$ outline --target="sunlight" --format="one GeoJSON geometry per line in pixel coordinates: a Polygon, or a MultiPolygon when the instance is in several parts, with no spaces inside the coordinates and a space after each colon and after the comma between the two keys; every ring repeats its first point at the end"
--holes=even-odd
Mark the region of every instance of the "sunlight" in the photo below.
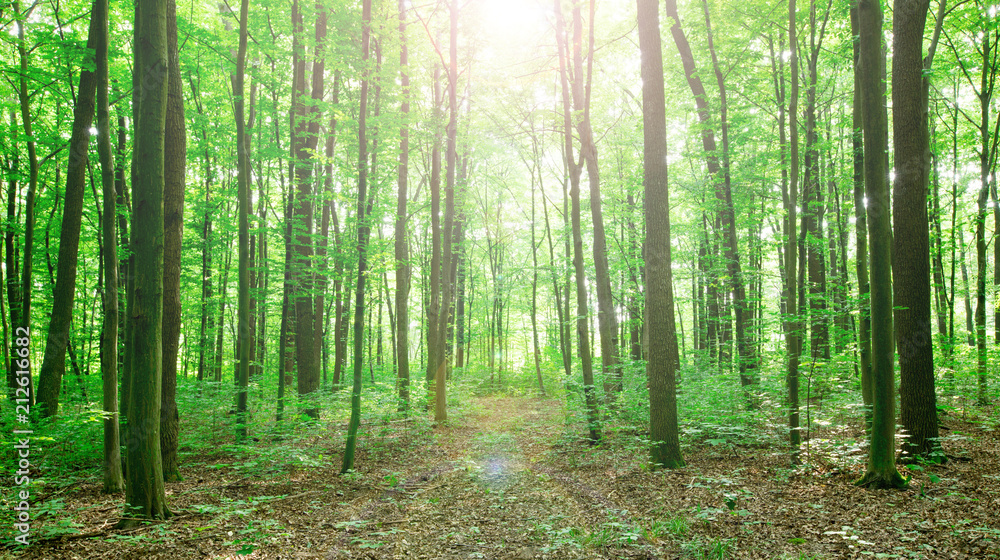
{"type": "Polygon", "coordinates": [[[550,11],[537,0],[481,0],[481,5],[477,13],[479,24],[491,38],[509,40],[529,34],[536,33],[548,26],[548,16],[550,11]]]}

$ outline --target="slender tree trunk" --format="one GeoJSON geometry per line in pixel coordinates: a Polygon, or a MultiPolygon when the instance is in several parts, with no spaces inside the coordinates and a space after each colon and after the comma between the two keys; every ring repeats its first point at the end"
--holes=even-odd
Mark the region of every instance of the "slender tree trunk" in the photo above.
{"type": "MultiPolygon", "coordinates": [[[[59,253],[51,314],[43,361],[39,372],[37,400],[43,417],[57,415],[65,363],[66,346],[69,342],[72,314],[74,305],[80,234],[87,171],[90,130],[95,116],[95,99],[98,77],[94,70],[87,69],[80,72],[80,85],[74,109],[74,119],[69,147],[68,168],[66,175],[66,187],[60,235],[59,253]]],[[[88,35],[87,48],[93,50],[98,39],[100,21],[96,18],[91,18],[88,35]]],[[[31,288],[21,288],[26,301],[30,300],[31,288]]],[[[25,264],[25,275],[29,274],[30,266],[25,264]]]]}
{"type": "Polygon", "coordinates": [[[598,302],[598,324],[604,380],[605,400],[612,403],[621,389],[621,374],[619,362],[619,347],[617,317],[614,305],[611,287],[607,245],[601,200],[600,175],[597,152],[590,120],[590,104],[595,40],[594,25],[596,1],[590,0],[588,21],[590,28],[588,34],[587,71],[583,71],[582,32],[582,17],[579,3],[574,4],[573,11],[574,24],[572,92],[574,110],[581,116],[575,127],[580,139],[580,154],[586,165],[590,195],[596,291],[598,302]]]}
{"type": "MultiPolygon", "coordinates": [[[[353,360],[354,370],[351,403],[351,412],[341,473],[346,473],[354,469],[357,432],[360,424],[363,354],[364,303],[369,227],[366,221],[366,210],[370,211],[371,202],[367,194],[367,176],[368,172],[367,157],[366,121],[368,105],[369,78],[365,74],[361,84],[359,116],[359,183],[357,205],[358,231],[358,270],[354,322],[354,353],[353,360]]],[[[366,66],[370,57],[371,13],[371,0],[363,0],[362,33],[362,45],[363,60],[366,66]]]]}
{"type": "Polygon", "coordinates": [[[799,464],[799,450],[801,442],[799,408],[799,361],[801,350],[801,323],[798,316],[798,248],[799,244],[796,233],[797,223],[799,164],[798,98],[799,92],[799,71],[797,49],[797,35],[796,4],[795,0],[789,0],[788,28],[790,51],[789,66],[790,70],[789,131],[789,180],[786,210],[784,259],[786,296],[785,303],[787,318],[784,324],[786,353],[786,382],[788,393],[789,421],[789,439],[791,450],[791,463],[799,464]]]}
{"type": "MultiPolygon", "coordinates": [[[[291,340],[290,333],[293,328],[293,311],[291,302],[292,288],[291,264],[292,212],[292,195],[290,188],[286,198],[284,221],[285,225],[284,236],[285,252],[283,282],[282,310],[279,328],[278,351],[278,378],[276,416],[278,422],[283,421],[286,389],[290,382],[290,353],[288,347],[291,340]]],[[[336,387],[337,383],[335,376],[334,384],[336,387]]],[[[275,130],[275,137],[279,136],[275,130]]]]}
{"type": "Polygon", "coordinates": [[[674,308],[672,290],[669,208],[669,192],[667,187],[665,98],[657,0],[637,0],[643,100],[644,154],[643,161],[647,233],[646,240],[647,301],[646,318],[651,337],[659,342],[650,346],[647,374],[649,381],[650,415],[651,463],[654,467],[675,468],[684,466],[679,444],[675,376],[679,363],[676,336],[674,332],[674,308]]]}
{"type": "Polygon", "coordinates": [[[728,126],[725,84],[721,70],[716,60],[706,4],[706,21],[710,48],[713,58],[715,73],[720,90],[720,120],[723,144],[721,165],[717,154],[715,133],[704,87],[695,70],[695,62],[687,39],[681,27],[675,0],[666,0],[666,10],[668,17],[672,19],[671,33],[683,63],[686,78],[695,100],[699,120],[702,124],[702,142],[706,158],[707,170],[716,182],[716,195],[720,209],[723,230],[724,257],[732,291],[741,384],[745,389],[756,382],[757,358],[753,352],[755,346],[748,338],[746,323],[748,309],[744,282],[739,257],[729,166],[728,126]],[[723,178],[719,182],[720,171],[723,178]]]}
{"type": "Polygon", "coordinates": [[[247,420],[247,407],[252,340],[252,334],[250,328],[250,241],[249,225],[250,203],[249,152],[247,127],[244,112],[245,76],[247,41],[248,0],[242,0],[240,8],[240,25],[236,72],[233,77],[234,104],[237,133],[238,229],[238,294],[237,311],[238,321],[236,345],[238,362],[237,371],[237,392],[236,409],[237,439],[244,442],[248,437],[247,420]]]}
{"type": "Polygon", "coordinates": [[[459,8],[458,0],[452,0],[450,7],[450,55],[448,92],[449,100],[449,119],[447,127],[445,210],[442,235],[441,284],[441,293],[437,331],[437,362],[434,366],[435,370],[435,422],[443,422],[447,419],[445,382],[447,377],[450,358],[450,349],[446,343],[447,328],[451,321],[451,312],[454,280],[452,263],[453,259],[453,236],[455,209],[455,190],[457,167],[457,130],[458,108],[457,92],[458,70],[458,30],[459,8]]]}
{"type": "Polygon", "coordinates": [[[136,94],[138,105],[134,108],[135,134],[133,162],[134,221],[144,227],[132,228],[129,285],[129,320],[126,342],[126,378],[130,384],[125,442],[127,451],[126,486],[126,515],[119,524],[125,527],[135,526],[141,518],[163,519],[172,515],[166,505],[160,444],[160,423],[162,367],[163,261],[164,216],[163,212],[165,119],[168,102],[168,48],[166,18],[167,0],[146,0],[136,5],[135,45],[135,77],[142,87],[136,94]]]}
{"type": "Polygon", "coordinates": [[[893,263],[896,332],[900,371],[900,421],[907,435],[903,447],[904,460],[912,461],[918,456],[929,458],[941,457],[936,403],[931,308],[929,221],[927,208],[930,165],[928,118],[928,74],[936,42],[932,42],[926,61],[922,57],[925,22],[929,6],[929,0],[895,0],[893,28],[893,122],[896,176],[894,187],[893,208],[895,232],[893,254],[899,256],[893,263]]]}
{"type": "MultiPolygon", "coordinates": [[[[589,308],[583,254],[580,190],[581,165],[574,161],[572,145],[572,124],[569,79],[568,81],[570,55],[568,41],[563,29],[563,18],[559,1],[555,0],[556,32],[559,51],[562,87],[564,126],[563,130],[565,164],[569,170],[573,248],[573,267],[575,274],[577,308],[576,319],[576,328],[584,385],[584,393],[587,409],[589,438],[592,443],[597,443],[601,438],[601,428],[591,354],[589,324],[589,308]]],[[[578,42],[582,33],[579,13],[574,13],[574,41],[578,42]]]]}
{"type": "Polygon", "coordinates": [[[431,257],[429,281],[429,302],[427,306],[425,331],[427,343],[426,386],[428,393],[428,408],[434,406],[436,395],[436,369],[439,364],[438,320],[442,312],[441,291],[442,249],[440,181],[441,167],[440,155],[441,135],[440,129],[442,96],[440,80],[441,70],[435,64],[433,95],[434,99],[433,120],[434,135],[431,156],[430,196],[431,200],[431,257]]]}
{"type": "MultiPolygon", "coordinates": [[[[21,309],[20,276],[17,249],[17,229],[15,225],[17,220],[18,185],[17,176],[12,171],[8,178],[7,201],[7,209],[4,240],[5,246],[4,262],[6,275],[7,305],[9,312],[11,329],[15,330],[22,328],[20,316],[21,309]]],[[[6,362],[9,380],[7,385],[15,387],[16,383],[15,367],[13,363],[6,362]]],[[[11,138],[17,137],[18,132],[15,112],[12,108],[9,115],[11,126],[11,138]]],[[[17,149],[12,155],[11,171],[16,170],[18,166],[17,149]]],[[[29,384],[23,389],[27,394],[29,404],[34,392],[29,384]]]]}
{"type": "Polygon", "coordinates": [[[177,40],[176,0],[167,0],[168,67],[168,89],[165,137],[164,190],[163,289],[162,362],[163,360],[160,424],[161,447],[164,481],[171,482],[182,480],[179,470],[177,451],[179,436],[179,418],[176,401],[177,369],[181,323],[180,279],[181,273],[181,246],[183,234],[186,157],[186,137],[183,101],[183,85],[181,81],[177,40]]]}
{"type": "Polygon", "coordinates": [[[120,443],[118,408],[118,344],[119,296],[116,222],[117,218],[115,183],[115,166],[110,137],[108,47],[108,15],[109,9],[107,0],[96,0],[91,17],[98,27],[95,55],[97,80],[96,109],[98,128],[97,142],[101,168],[103,210],[101,228],[103,244],[105,290],[103,294],[104,320],[102,328],[102,349],[101,358],[103,409],[103,493],[117,493],[124,490],[120,443]]]}
{"type": "MultiPolygon", "coordinates": [[[[32,130],[32,120],[27,83],[29,61],[25,33],[26,22],[18,0],[13,0],[12,5],[18,29],[17,44],[19,63],[18,94],[21,117],[29,165],[28,189],[25,195],[23,209],[24,214],[23,247],[20,285],[17,298],[9,297],[9,304],[12,309],[12,326],[16,329],[30,330],[31,326],[30,314],[33,289],[32,268],[35,221],[35,203],[38,181],[39,166],[36,150],[36,142],[32,130]],[[13,309],[15,304],[21,304],[15,319],[13,309]]],[[[32,388],[30,358],[26,367],[19,369],[28,371],[29,404],[34,405],[36,401],[35,390],[32,388]]],[[[10,216],[15,198],[11,197],[8,202],[8,215],[10,216]]],[[[12,269],[8,267],[8,275],[12,269]]],[[[16,264],[13,270],[17,270],[16,264]]]]}
{"type": "Polygon", "coordinates": [[[395,227],[396,290],[395,294],[396,308],[396,352],[399,410],[405,413],[409,408],[409,387],[410,379],[409,356],[409,319],[408,314],[411,271],[406,234],[409,148],[409,78],[408,55],[406,37],[406,0],[398,0],[400,47],[400,77],[403,97],[400,110],[404,119],[400,131],[400,150],[397,175],[397,207],[395,227]]]}
{"type": "Polygon", "coordinates": [[[892,233],[890,229],[890,210],[887,162],[885,156],[888,146],[884,74],[885,57],[883,47],[882,9],[880,0],[858,0],[858,15],[860,38],[860,79],[864,138],[865,182],[868,202],[867,207],[868,224],[871,229],[871,292],[873,411],[867,472],[857,484],[876,488],[900,487],[906,484],[895,467],[895,379],[893,367],[894,355],[891,274],[892,233]]]}
{"type": "MultiPolygon", "coordinates": [[[[313,331],[313,351],[318,360],[325,355],[326,346],[325,325],[328,321],[326,315],[326,297],[329,285],[330,273],[329,241],[330,231],[330,224],[334,210],[333,177],[333,159],[336,142],[337,114],[335,108],[331,112],[331,117],[324,148],[325,160],[324,169],[321,222],[316,254],[319,265],[315,275],[316,293],[314,301],[315,313],[313,331]]],[[[336,108],[339,102],[340,73],[335,71],[332,102],[336,108]]],[[[323,385],[326,385],[326,368],[323,366],[323,385]]]]}
{"type": "Polygon", "coordinates": [[[537,302],[538,282],[538,246],[536,242],[536,203],[535,199],[536,169],[536,162],[533,158],[531,168],[531,223],[530,227],[532,259],[532,289],[530,315],[532,327],[532,340],[533,358],[540,394],[544,396],[545,392],[540,362],[541,361],[538,334],[537,302]]]}

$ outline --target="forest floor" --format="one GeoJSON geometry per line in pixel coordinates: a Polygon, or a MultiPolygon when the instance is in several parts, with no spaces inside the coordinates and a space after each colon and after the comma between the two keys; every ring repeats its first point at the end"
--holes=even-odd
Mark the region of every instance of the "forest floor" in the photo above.
{"type": "MultiPolygon", "coordinates": [[[[232,463],[220,449],[189,455],[181,466],[185,481],[166,484],[173,519],[128,531],[113,529],[121,511],[121,496],[102,495],[96,481],[68,486],[61,491],[61,519],[70,518],[79,534],[51,537],[21,551],[0,553],[26,559],[114,559],[261,558],[275,559],[404,558],[426,559],[729,558],[793,559],[876,558],[1000,558],[1000,432],[945,417],[946,432],[945,451],[953,458],[947,464],[916,469],[908,490],[872,491],[852,486],[861,473],[857,463],[846,469],[814,452],[810,468],[790,469],[784,450],[714,440],[685,450],[686,468],[649,472],[641,435],[608,427],[604,444],[592,447],[580,438],[581,425],[568,421],[561,400],[520,397],[477,397],[444,425],[433,427],[422,420],[384,420],[363,425],[356,473],[338,476],[344,428],[330,425],[300,447],[285,446],[282,453],[319,453],[318,460],[283,467],[264,453],[252,467],[232,463]]],[[[818,451],[823,433],[812,433],[818,451]]]]}

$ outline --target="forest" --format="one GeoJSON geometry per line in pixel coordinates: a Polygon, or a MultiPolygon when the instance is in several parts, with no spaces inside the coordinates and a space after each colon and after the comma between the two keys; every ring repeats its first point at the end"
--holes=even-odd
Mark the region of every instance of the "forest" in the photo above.
{"type": "Polygon", "coordinates": [[[4,0],[0,5],[2,83],[0,323],[6,389],[0,397],[0,558],[401,558],[1000,559],[1000,383],[1000,209],[996,174],[1000,127],[1000,5],[984,0],[371,0],[133,0],[4,0]]]}

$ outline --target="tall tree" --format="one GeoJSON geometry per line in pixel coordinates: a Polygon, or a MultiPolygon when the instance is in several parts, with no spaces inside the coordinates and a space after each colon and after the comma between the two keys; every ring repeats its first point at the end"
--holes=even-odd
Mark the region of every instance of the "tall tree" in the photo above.
{"type": "Polygon", "coordinates": [[[101,364],[104,421],[103,426],[103,443],[104,457],[102,490],[106,493],[118,493],[124,489],[120,443],[120,426],[118,410],[118,362],[119,290],[116,222],[117,218],[115,179],[115,166],[110,137],[108,47],[108,0],[96,0],[91,17],[96,21],[99,29],[95,46],[95,70],[97,75],[96,112],[98,131],[97,145],[101,167],[102,201],[101,231],[104,247],[104,273],[105,289],[103,295],[104,322],[102,327],[101,364]]]}
{"type": "Polygon", "coordinates": [[[643,158],[646,224],[646,320],[650,335],[658,343],[650,345],[647,367],[647,376],[649,380],[651,465],[674,469],[684,465],[679,443],[675,377],[679,362],[674,322],[669,205],[669,191],[667,181],[666,123],[662,57],[657,0],[637,0],[637,16],[641,56],[643,123],[643,158]]]}
{"type": "Polygon", "coordinates": [[[162,375],[163,243],[164,144],[168,78],[168,55],[166,22],[167,0],[141,0],[137,3],[133,43],[135,51],[134,83],[139,86],[135,94],[138,104],[134,109],[135,131],[133,157],[133,220],[142,227],[132,228],[128,312],[126,372],[124,377],[129,383],[128,404],[125,408],[127,427],[125,441],[127,452],[126,485],[126,511],[120,525],[127,527],[134,526],[143,518],[163,519],[171,515],[166,505],[160,444],[160,404],[162,375]]]}
{"type": "Polygon", "coordinates": [[[402,90],[401,110],[403,121],[400,131],[400,141],[397,177],[397,205],[394,246],[396,263],[396,359],[399,406],[400,411],[406,411],[409,407],[409,327],[408,306],[411,278],[406,232],[408,194],[409,130],[408,120],[410,107],[409,100],[409,82],[408,55],[406,37],[406,0],[399,0],[398,7],[399,17],[400,55],[400,83],[402,90]]]}
{"type": "MultiPolygon", "coordinates": [[[[573,251],[572,256],[573,269],[575,273],[576,299],[577,303],[576,328],[584,387],[584,394],[587,407],[589,439],[593,444],[601,440],[601,430],[596,391],[594,382],[589,325],[589,306],[585,272],[583,260],[583,247],[581,217],[580,186],[582,163],[576,163],[573,153],[572,130],[572,118],[573,106],[570,100],[569,70],[570,58],[570,50],[564,29],[562,9],[559,0],[555,0],[557,45],[559,53],[563,106],[563,116],[564,164],[569,176],[570,190],[573,251]]],[[[579,13],[574,12],[574,41],[579,41],[582,34],[582,24],[579,13]]]]}
{"type": "MultiPolygon", "coordinates": [[[[366,71],[361,83],[358,129],[359,144],[357,216],[358,232],[357,242],[358,252],[358,271],[354,320],[353,382],[351,400],[351,413],[349,422],[344,456],[340,472],[345,473],[354,470],[357,434],[360,423],[361,409],[361,396],[363,377],[364,310],[365,285],[367,265],[367,249],[370,227],[367,222],[372,200],[368,197],[368,144],[366,134],[369,86],[369,76],[366,71]]],[[[370,58],[371,24],[371,0],[363,0],[362,25],[362,55],[365,69],[370,58]]]]}
{"type": "Polygon", "coordinates": [[[801,440],[800,429],[799,396],[799,361],[802,343],[801,324],[798,315],[798,284],[797,277],[798,255],[797,222],[799,166],[799,139],[798,116],[799,72],[797,48],[797,13],[795,0],[789,0],[788,31],[790,50],[789,64],[790,72],[789,131],[789,182],[786,208],[784,261],[786,298],[785,303],[787,317],[784,323],[786,348],[786,380],[788,395],[789,421],[789,438],[792,462],[797,464],[801,440]]]}
{"type": "Polygon", "coordinates": [[[894,0],[893,39],[893,141],[895,153],[895,174],[893,203],[894,227],[893,265],[896,337],[899,350],[901,422],[906,433],[903,448],[904,458],[914,461],[917,455],[927,457],[939,450],[930,303],[931,298],[929,228],[927,204],[931,157],[929,144],[928,105],[929,72],[939,31],[935,35],[926,58],[923,58],[924,29],[930,0],[894,0]]]}
{"type": "Polygon", "coordinates": [[[873,408],[869,455],[866,474],[858,481],[859,485],[880,488],[906,486],[895,465],[895,391],[891,269],[892,233],[890,227],[890,208],[887,162],[885,155],[888,147],[887,116],[885,100],[883,33],[883,20],[881,0],[858,0],[858,13],[860,40],[860,62],[864,140],[865,180],[868,203],[867,216],[871,234],[871,299],[873,408]]]}
{"type": "MultiPolygon", "coordinates": [[[[293,206],[293,233],[292,238],[293,258],[292,279],[295,314],[295,348],[298,394],[304,399],[303,412],[313,418],[319,418],[319,408],[312,399],[319,383],[318,361],[315,355],[313,341],[314,314],[312,289],[313,212],[312,156],[316,147],[318,135],[318,107],[307,99],[305,47],[302,40],[303,30],[303,17],[299,1],[295,0],[292,6],[293,38],[293,100],[291,114],[291,154],[294,172],[295,196],[293,206]]],[[[313,70],[313,100],[321,100],[323,87],[321,58],[317,58],[313,70]],[[318,68],[320,76],[315,75],[318,68]]],[[[315,48],[321,53],[326,26],[325,19],[316,18],[317,43],[315,48]]]]}
{"type": "Polygon", "coordinates": [[[168,91],[165,136],[164,229],[163,252],[163,330],[162,349],[163,371],[161,406],[161,449],[165,481],[181,481],[177,453],[179,434],[179,419],[176,401],[178,351],[181,326],[181,296],[180,287],[181,265],[181,248],[183,232],[186,159],[187,155],[185,121],[177,39],[176,0],[167,0],[168,67],[168,91]]]}
{"type": "MultiPolygon", "coordinates": [[[[63,374],[65,370],[65,358],[73,312],[84,194],[89,156],[90,129],[95,115],[95,99],[98,77],[94,69],[88,68],[80,72],[80,86],[74,109],[74,119],[70,142],[66,186],[55,287],[53,293],[53,301],[45,352],[39,374],[37,402],[42,407],[42,416],[53,416],[57,414],[63,374]]],[[[100,25],[98,18],[91,18],[87,44],[88,49],[94,49],[100,25]]],[[[30,299],[31,290],[25,290],[25,298],[30,299]]]]}
{"type": "Polygon", "coordinates": [[[250,196],[248,146],[244,111],[245,77],[247,42],[247,30],[248,0],[241,0],[240,13],[240,24],[236,71],[232,78],[237,138],[238,226],[238,272],[237,335],[236,345],[238,354],[236,411],[237,415],[237,437],[242,440],[247,438],[247,405],[251,348],[250,323],[249,266],[250,255],[249,230],[250,196]]]}
{"type": "MultiPolygon", "coordinates": [[[[20,4],[17,0],[12,0],[12,6],[17,22],[17,46],[19,63],[18,86],[18,96],[22,125],[29,165],[28,188],[24,198],[24,222],[20,286],[16,291],[16,297],[9,297],[8,304],[11,308],[12,328],[30,330],[31,322],[33,255],[35,220],[35,204],[38,184],[39,164],[36,149],[36,140],[32,129],[31,100],[27,86],[29,71],[28,49],[25,37],[25,31],[27,16],[21,9],[20,4]],[[19,303],[21,308],[14,311],[19,303]]],[[[27,369],[29,380],[29,404],[36,404],[36,392],[31,387],[30,358],[27,369]]],[[[16,197],[11,196],[8,201],[8,218],[12,217],[16,197]]],[[[7,267],[10,278],[16,283],[17,262],[13,268],[7,267]]],[[[13,255],[12,243],[7,242],[8,254],[13,255]]],[[[7,239],[12,239],[9,232],[7,239]]]]}
{"type": "Polygon", "coordinates": [[[442,255],[440,273],[440,303],[437,330],[437,363],[434,367],[435,407],[435,422],[444,422],[447,418],[445,382],[447,378],[450,359],[450,346],[447,342],[448,325],[452,322],[452,298],[454,281],[453,254],[454,242],[455,190],[457,167],[458,102],[457,97],[458,67],[458,29],[459,7],[458,0],[453,0],[450,4],[450,40],[448,74],[449,117],[446,133],[447,137],[446,154],[446,184],[444,222],[442,234],[442,255]]]}
{"type": "Polygon", "coordinates": [[[854,86],[852,114],[853,188],[856,246],[856,273],[858,285],[858,298],[861,303],[859,314],[858,347],[860,376],[863,402],[866,408],[866,418],[870,421],[872,402],[871,356],[871,317],[869,304],[868,243],[867,222],[865,206],[865,167],[864,160],[862,103],[860,82],[861,76],[858,10],[856,3],[851,5],[850,14],[853,39],[854,86]]]}
{"type": "Polygon", "coordinates": [[[594,28],[596,1],[590,0],[588,21],[590,29],[588,33],[587,68],[584,73],[583,64],[581,2],[573,3],[573,47],[572,92],[574,111],[579,117],[576,123],[577,133],[580,139],[580,154],[586,166],[590,195],[596,291],[598,303],[598,326],[600,341],[602,366],[604,377],[605,398],[612,401],[621,389],[621,375],[619,360],[618,322],[612,294],[608,261],[608,253],[602,208],[598,156],[591,123],[590,111],[595,43],[594,28]]]}

